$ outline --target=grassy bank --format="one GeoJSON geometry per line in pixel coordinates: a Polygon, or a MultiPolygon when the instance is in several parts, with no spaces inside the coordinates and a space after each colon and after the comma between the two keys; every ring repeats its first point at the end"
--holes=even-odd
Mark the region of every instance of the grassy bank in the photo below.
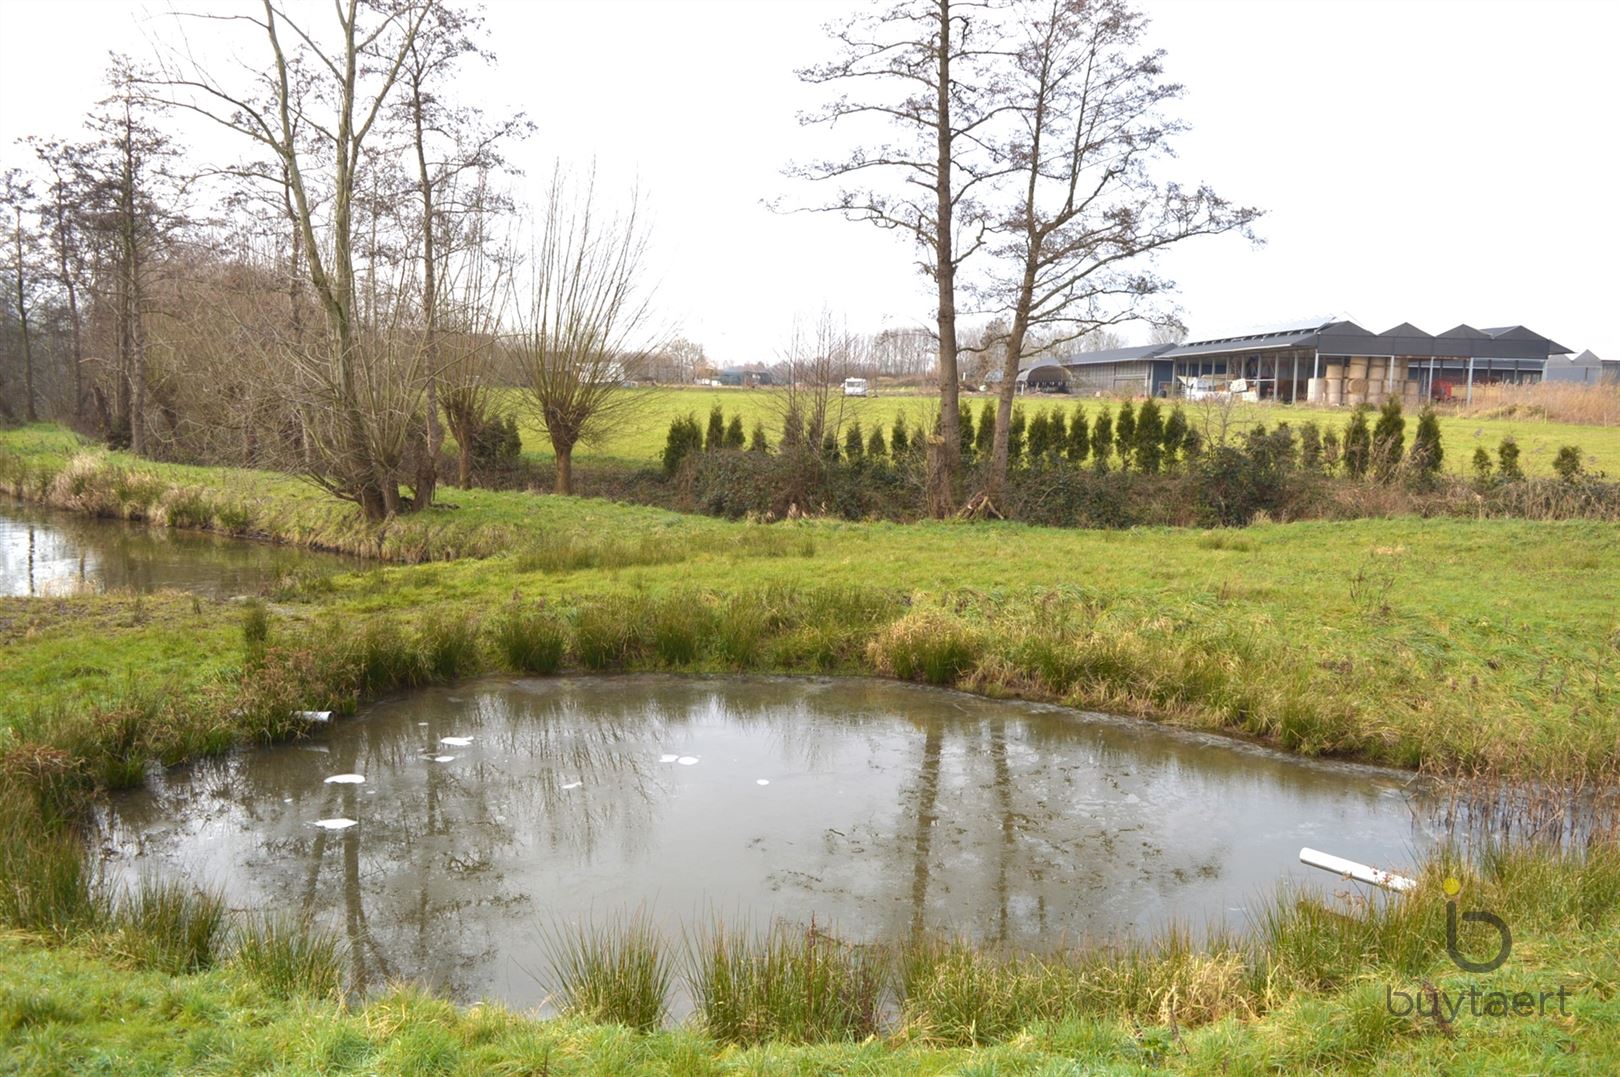
{"type": "MultiPolygon", "coordinates": [[[[222,932],[212,958],[189,970],[174,967],[172,946],[131,944],[174,937],[174,928],[87,934],[47,947],[25,934],[0,937],[0,957],[9,973],[0,988],[0,1045],[8,1068],[20,1071],[427,1073],[891,1073],[895,1074],[1109,1072],[1609,1072],[1620,1057],[1620,865],[1610,851],[1579,859],[1532,852],[1498,855],[1463,875],[1461,900],[1495,911],[1513,925],[1512,958],[1494,973],[1465,974],[1445,958],[1442,872],[1458,868],[1431,863],[1418,893],[1399,904],[1337,908],[1283,895],[1250,943],[1192,947],[1172,937],[1130,952],[999,957],[945,944],[915,948],[880,979],[857,979],[823,936],[720,954],[711,945],[687,971],[701,986],[698,1012],[678,1027],[636,1031],[600,1004],[541,1021],[487,1003],[463,1010],[404,985],[352,1006],[278,975],[254,948],[222,932]],[[839,1019],[853,991],[883,990],[891,1016],[870,1029],[839,1019]],[[702,962],[743,972],[719,986],[702,962]]],[[[1488,940],[1464,934],[1463,947],[1487,953],[1488,940]]]]}
{"type": "MultiPolygon", "coordinates": [[[[138,505],[210,504],[212,526],[247,516],[250,533],[306,542],[314,525],[412,561],[423,550],[472,555],[516,543],[500,555],[284,580],[269,593],[272,651],[306,670],[296,701],[317,708],[353,706],[362,640],[412,668],[448,631],[467,637],[455,673],[523,667],[506,637],[532,622],[553,635],[557,662],[572,668],[880,672],[993,694],[1015,694],[1250,735],[1302,753],[1352,756],[1400,765],[1544,775],[1611,774],[1620,752],[1620,527],[1592,522],[1366,520],[1257,526],[1238,532],[1159,529],[1101,533],[999,524],[737,524],[603,502],[514,493],[448,491],[446,507],[370,530],[293,480],[255,472],[217,472],[134,461],[116,454],[72,457],[65,435],[38,430],[0,436],[12,488],[116,515],[179,521],[138,505]]],[[[233,716],[230,699],[258,689],[264,670],[245,665],[237,607],[179,596],[97,595],[48,600],[0,599],[0,686],[12,704],[0,722],[0,744],[61,739],[63,730],[159,696],[180,734],[152,739],[154,757],[183,757],[190,743],[258,732],[233,716]]]]}

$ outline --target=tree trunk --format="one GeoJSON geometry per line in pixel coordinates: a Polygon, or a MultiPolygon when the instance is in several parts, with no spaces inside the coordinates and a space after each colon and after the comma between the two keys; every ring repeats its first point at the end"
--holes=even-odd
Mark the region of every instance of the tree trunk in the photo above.
{"type": "Polygon", "coordinates": [[[414,78],[411,85],[415,146],[422,202],[423,256],[423,302],[425,321],[425,349],[428,365],[426,392],[426,432],[425,459],[419,468],[416,490],[416,509],[423,509],[431,504],[435,493],[438,459],[442,451],[444,437],[439,418],[436,387],[438,367],[437,314],[437,289],[432,180],[425,157],[424,112],[420,81],[414,78]]]}
{"type": "Polygon", "coordinates": [[[955,479],[960,453],[959,390],[954,289],[951,114],[950,101],[950,0],[936,0],[939,20],[937,85],[936,238],[936,277],[938,300],[938,372],[941,394],[940,438],[937,443],[930,438],[929,499],[931,514],[944,518],[955,506],[955,479]]]}
{"type": "Polygon", "coordinates": [[[463,489],[469,488],[471,481],[471,448],[467,441],[457,434],[458,458],[458,486],[463,489]]]}
{"type": "Polygon", "coordinates": [[[25,396],[24,409],[25,421],[32,423],[38,420],[35,402],[35,392],[31,346],[31,336],[28,323],[24,269],[24,256],[22,226],[22,210],[18,208],[15,232],[16,258],[16,307],[19,319],[20,341],[24,371],[24,386],[25,396]]]}
{"type": "Polygon", "coordinates": [[[572,445],[564,446],[554,446],[555,452],[555,466],[556,472],[554,492],[560,495],[572,495],[574,491],[572,473],[572,445]]]}

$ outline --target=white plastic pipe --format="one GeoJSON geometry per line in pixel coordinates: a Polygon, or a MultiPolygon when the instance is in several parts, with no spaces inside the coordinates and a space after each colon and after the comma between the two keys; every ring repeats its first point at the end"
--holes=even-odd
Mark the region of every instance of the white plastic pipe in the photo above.
{"type": "Polygon", "coordinates": [[[331,710],[321,711],[309,711],[294,711],[294,717],[310,722],[321,723],[330,722],[332,715],[331,710]]]}
{"type": "Polygon", "coordinates": [[[1299,859],[1304,864],[1332,872],[1343,877],[1379,886],[1397,892],[1406,892],[1417,887],[1417,881],[1411,878],[1306,847],[1301,849],[1299,859]]]}

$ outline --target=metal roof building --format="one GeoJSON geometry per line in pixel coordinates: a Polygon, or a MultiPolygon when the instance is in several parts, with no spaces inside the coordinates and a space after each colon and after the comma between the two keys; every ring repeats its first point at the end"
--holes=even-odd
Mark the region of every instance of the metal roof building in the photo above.
{"type": "Polygon", "coordinates": [[[1172,344],[1161,344],[1036,359],[1018,373],[1020,388],[1124,392],[1164,396],[1179,395],[1191,379],[1241,380],[1251,399],[1310,400],[1329,404],[1375,402],[1397,395],[1410,401],[1469,394],[1476,384],[1540,381],[1553,357],[1568,356],[1570,349],[1519,325],[1480,329],[1464,324],[1434,335],[1406,322],[1376,334],[1348,320],[1338,319],[1296,328],[1172,344]]]}

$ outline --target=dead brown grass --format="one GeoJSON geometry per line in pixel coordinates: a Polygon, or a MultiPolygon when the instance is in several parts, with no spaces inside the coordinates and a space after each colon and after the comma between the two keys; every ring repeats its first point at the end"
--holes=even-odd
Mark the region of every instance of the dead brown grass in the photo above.
{"type": "Polygon", "coordinates": [[[1506,385],[1470,406],[1458,406],[1455,415],[1493,419],[1537,419],[1591,425],[1620,426],[1620,383],[1597,385],[1551,382],[1520,386],[1506,385]]]}

